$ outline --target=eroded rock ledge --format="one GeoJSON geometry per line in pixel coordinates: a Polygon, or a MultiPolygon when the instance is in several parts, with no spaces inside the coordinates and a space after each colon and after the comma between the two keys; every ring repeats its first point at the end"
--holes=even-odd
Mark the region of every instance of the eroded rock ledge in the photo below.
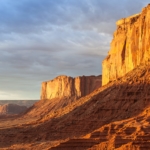
{"type": "Polygon", "coordinates": [[[45,82],[42,83],[41,95],[41,99],[46,99],[61,98],[65,97],[70,98],[70,97],[79,98],[86,95],[90,93],[101,86],[101,75],[99,76],[80,76],[75,78],[63,75],[64,76],[59,76],[52,80],[45,82]]]}
{"type": "Polygon", "coordinates": [[[123,76],[127,73],[132,70],[139,65],[144,63],[145,65],[149,60],[150,62],[150,3],[148,6],[144,8],[140,14],[138,14],[131,16],[127,18],[124,18],[118,21],[117,22],[117,29],[114,33],[114,37],[112,41],[110,50],[108,54],[108,55],[103,62],[102,67],[103,67],[102,76],[103,76],[102,83],[104,85],[111,81],[123,76]]]}

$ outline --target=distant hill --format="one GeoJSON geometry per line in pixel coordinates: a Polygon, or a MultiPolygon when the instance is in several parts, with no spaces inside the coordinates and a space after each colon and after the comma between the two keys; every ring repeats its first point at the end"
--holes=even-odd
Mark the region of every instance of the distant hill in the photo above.
{"type": "Polygon", "coordinates": [[[9,104],[11,103],[8,104],[0,105],[0,115],[12,115],[21,113],[27,110],[27,107],[26,106],[22,106],[15,104],[9,104]]]}
{"type": "Polygon", "coordinates": [[[14,104],[16,104],[22,106],[30,107],[31,106],[39,100],[0,100],[0,105],[11,104],[9,103],[14,104]]]}

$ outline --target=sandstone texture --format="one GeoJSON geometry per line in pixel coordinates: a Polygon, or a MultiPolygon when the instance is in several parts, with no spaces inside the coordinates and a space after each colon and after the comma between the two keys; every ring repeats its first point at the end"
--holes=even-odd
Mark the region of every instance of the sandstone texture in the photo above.
{"type": "Polygon", "coordinates": [[[45,99],[62,98],[69,98],[74,97],[76,99],[86,95],[92,92],[96,89],[100,87],[101,85],[101,76],[81,76],[74,78],[67,76],[59,76],[54,79],[46,82],[43,82],[42,84],[41,95],[41,99],[45,99]]]}
{"type": "Polygon", "coordinates": [[[131,16],[127,18],[124,18],[118,21],[117,22],[117,29],[114,33],[114,36],[112,41],[110,50],[108,54],[108,55],[103,62],[102,66],[103,70],[102,71],[102,75],[103,79],[102,80],[102,84],[104,85],[111,81],[123,76],[130,71],[139,65],[143,63],[145,64],[149,61],[150,61],[150,14],[150,5],[148,5],[148,6],[144,8],[140,14],[138,14],[131,16]]]}
{"type": "Polygon", "coordinates": [[[16,104],[12,104],[8,103],[10,104],[0,105],[0,115],[7,115],[18,114],[23,112],[28,109],[27,108],[26,106],[20,106],[16,104]]]}

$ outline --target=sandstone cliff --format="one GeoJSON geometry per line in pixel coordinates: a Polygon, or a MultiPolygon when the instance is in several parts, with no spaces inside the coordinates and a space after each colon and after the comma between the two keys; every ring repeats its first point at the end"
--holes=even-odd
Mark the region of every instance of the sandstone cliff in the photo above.
{"type": "Polygon", "coordinates": [[[43,82],[42,84],[41,95],[41,99],[45,99],[60,98],[64,97],[71,98],[69,97],[79,98],[86,95],[90,93],[101,86],[101,76],[81,76],[74,78],[67,76],[59,76],[54,79],[46,82],[43,82]]]}
{"type": "Polygon", "coordinates": [[[121,77],[142,63],[147,63],[150,59],[150,5],[148,5],[148,6],[144,8],[140,14],[138,14],[131,16],[127,18],[124,18],[118,21],[117,22],[117,30],[115,31],[113,41],[112,41],[110,50],[107,57],[106,58],[103,62],[102,67],[103,68],[102,73],[103,78],[102,80],[102,84],[104,85],[108,83],[110,81],[115,80],[119,77],[121,77]]]}

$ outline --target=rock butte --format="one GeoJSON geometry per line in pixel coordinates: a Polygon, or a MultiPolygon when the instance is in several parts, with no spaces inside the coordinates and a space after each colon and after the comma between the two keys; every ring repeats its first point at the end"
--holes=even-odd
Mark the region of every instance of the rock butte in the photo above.
{"type": "Polygon", "coordinates": [[[117,22],[117,29],[114,33],[114,37],[112,43],[111,42],[111,47],[107,57],[105,59],[102,64],[102,85],[104,85],[111,81],[123,76],[130,71],[139,65],[143,63],[146,64],[149,60],[150,62],[150,5],[149,5],[143,9],[142,13],[131,16],[127,18],[124,18],[118,21],[117,22]]]}
{"type": "Polygon", "coordinates": [[[74,78],[68,76],[62,75],[64,76],[59,76],[52,80],[45,82],[42,83],[41,94],[41,99],[46,99],[61,98],[68,97],[66,98],[71,98],[71,97],[76,99],[84,96],[92,92],[96,89],[100,87],[102,83],[101,75],[97,76],[81,76],[74,78]]]}

